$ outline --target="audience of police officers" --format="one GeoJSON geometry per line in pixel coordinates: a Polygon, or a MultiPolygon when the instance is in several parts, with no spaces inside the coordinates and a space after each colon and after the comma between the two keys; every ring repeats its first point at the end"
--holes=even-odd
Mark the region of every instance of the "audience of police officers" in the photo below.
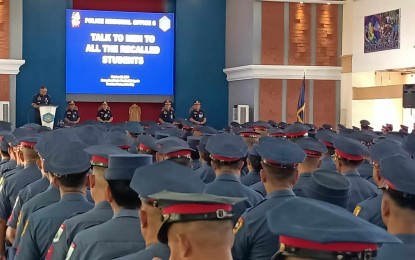
{"type": "Polygon", "coordinates": [[[131,122],[115,124],[108,104],[103,102],[97,114],[97,121],[81,124],[79,111],[71,100],[65,113],[64,127],[53,130],[40,126],[37,107],[52,102],[43,86],[33,100],[36,122],[13,129],[10,123],[0,122],[1,159],[0,166],[0,253],[3,259],[150,259],[174,260],[197,259],[244,260],[289,259],[415,259],[415,133],[394,132],[387,127],[381,132],[374,132],[367,120],[362,120],[360,129],[349,129],[339,124],[336,132],[328,123],[319,128],[310,124],[262,121],[239,124],[234,122],[220,130],[205,125],[207,121],[200,101],[196,100],[189,112],[188,120],[176,118],[171,100],[165,101],[157,122],[131,122]]]}

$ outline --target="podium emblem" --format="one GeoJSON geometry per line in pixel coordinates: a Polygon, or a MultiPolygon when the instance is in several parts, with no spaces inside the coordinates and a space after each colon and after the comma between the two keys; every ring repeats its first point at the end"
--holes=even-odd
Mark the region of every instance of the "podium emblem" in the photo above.
{"type": "Polygon", "coordinates": [[[51,113],[46,113],[45,115],[44,113],[42,120],[43,118],[43,121],[47,123],[51,123],[55,121],[54,120],[55,116],[51,113]]]}

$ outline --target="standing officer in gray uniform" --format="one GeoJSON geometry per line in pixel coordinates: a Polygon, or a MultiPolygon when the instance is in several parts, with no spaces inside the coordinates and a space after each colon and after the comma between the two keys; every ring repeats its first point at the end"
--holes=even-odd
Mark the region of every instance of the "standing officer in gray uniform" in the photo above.
{"type": "MultiPolygon", "coordinates": [[[[332,260],[336,259],[361,260],[374,260],[378,249],[379,245],[383,243],[399,243],[398,239],[392,236],[382,229],[353,216],[350,212],[331,204],[309,199],[298,197],[287,201],[272,209],[267,215],[269,229],[279,238],[273,242],[279,243],[279,250],[272,258],[272,260],[283,260],[306,259],[332,260]]],[[[408,259],[410,258],[387,258],[389,259],[408,259]]]]}
{"type": "MultiPolygon", "coordinates": [[[[381,188],[385,185],[385,178],[381,174],[381,170],[380,163],[382,159],[394,155],[401,155],[410,158],[410,155],[403,149],[401,145],[394,141],[386,139],[375,144],[371,147],[371,155],[373,163],[373,179],[377,186],[381,188]]],[[[382,194],[377,194],[357,204],[354,210],[353,214],[371,223],[386,229],[386,227],[382,219],[381,212],[382,194]]]]}
{"type": "Polygon", "coordinates": [[[110,155],[108,168],[105,173],[105,178],[108,183],[108,189],[107,191],[108,199],[115,214],[112,219],[100,225],[94,226],[79,233],[75,236],[67,254],[66,259],[111,259],[136,252],[145,248],[145,242],[140,231],[140,221],[138,213],[141,203],[137,193],[130,188],[130,182],[134,175],[135,170],[140,167],[147,165],[152,164],[152,156],[139,154],[137,155],[129,154],[131,155],[110,155]]]}
{"type": "Polygon", "coordinates": [[[64,259],[76,234],[83,230],[103,223],[111,219],[113,215],[113,212],[106,195],[108,184],[104,177],[105,170],[108,168],[108,164],[109,156],[115,154],[130,154],[122,149],[112,145],[92,145],[84,150],[93,157],[91,158],[92,174],[88,176],[92,196],[95,203],[95,207],[86,213],[73,217],[64,221],[57,232],[49,249],[46,259],[64,259]]]}
{"type": "Polygon", "coordinates": [[[379,251],[378,259],[384,260],[388,259],[413,259],[415,256],[415,173],[415,161],[406,157],[399,155],[388,157],[381,160],[381,173],[385,180],[385,185],[383,186],[382,211],[382,217],[387,227],[388,232],[401,240],[404,244],[384,245],[379,251]]]}
{"type": "Polygon", "coordinates": [[[222,196],[237,197],[246,197],[247,200],[239,203],[234,206],[234,212],[233,221],[235,223],[245,210],[258,204],[264,198],[259,194],[240,182],[240,171],[243,166],[243,161],[248,151],[247,145],[244,142],[240,136],[232,135],[227,133],[223,133],[210,137],[205,148],[211,153],[212,165],[216,174],[216,179],[212,182],[206,185],[205,193],[222,196]]]}
{"type": "Polygon", "coordinates": [[[306,158],[303,162],[298,165],[298,172],[300,177],[293,189],[294,193],[298,196],[305,197],[303,190],[304,187],[306,187],[311,177],[311,173],[318,169],[321,163],[321,159],[323,155],[327,152],[326,146],[321,142],[313,138],[307,137],[303,137],[305,138],[300,138],[294,141],[298,145],[303,149],[306,154],[306,158]]]}
{"type": "Polygon", "coordinates": [[[0,191],[0,248],[4,245],[5,241],[6,231],[6,224],[12,212],[13,206],[15,204],[19,191],[29,184],[41,178],[41,174],[36,163],[37,159],[39,158],[37,152],[33,149],[38,139],[37,137],[33,136],[28,136],[20,138],[20,150],[18,155],[20,159],[24,164],[24,169],[18,171],[14,174],[4,180],[3,188],[0,191]]]}
{"type": "Polygon", "coordinates": [[[250,186],[256,183],[261,181],[260,176],[260,172],[262,168],[261,161],[261,157],[258,153],[257,149],[258,145],[255,144],[249,152],[247,160],[247,167],[249,171],[247,175],[241,177],[241,183],[245,185],[246,186],[250,186]]]}
{"type": "Polygon", "coordinates": [[[11,215],[8,220],[7,225],[7,229],[6,234],[8,241],[14,244],[17,226],[22,206],[33,197],[38,194],[46,190],[50,186],[50,181],[48,175],[44,170],[44,160],[47,156],[47,153],[52,150],[49,146],[50,144],[40,137],[36,144],[34,148],[37,153],[38,153],[39,157],[36,162],[37,166],[42,174],[42,178],[28,185],[18,192],[18,196],[14,205],[11,215]]]}
{"type": "Polygon", "coordinates": [[[294,198],[296,197],[292,189],[298,179],[297,165],[305,160],[306,154],[298,145],[286,139],[276,138],[261,139],[259,144],[258,151],[262,158],[262,165],[261,178],[266,190],[267,195],[264,200],[255,206],[247,210],[240,218],[235,226],[234,231],[236,233],[233,251],[233,256],[235,260],[246,259],[265,260],[269,260],[278,249],[277,237],[271,233],[270,229],[266,224],[266,214],[269,210],[287,200],[294,198]]]}
{"type": "Polygon", "coordinates": [[[204,183],[208,183],[212,182],[215,178],[216,177],[215,172],[211,165],[211,161],[210,154],[206,149],[206,145],[208,140],[211,136],[203,136],[200,141],[199,143],[196,147],[199,153],[201,164],[200,168],[194,170],[194,172],[204,183]]]}
{"type": "Polygon", "coordinates": [[[379,192],[376,186],[361,177],[357,170],[360,165],[363,161],[365,156],[367,156],[368,152],[367,147],[362,144],[356,140],[342,136],[338,136],[334,141],[335,152],[336,156],[336,162],[337,171],[347,177],[351,183],[351,194],[348,205],[347,209],[352,212],[355,208],[357,204],[379,193],[379,192]]]}
{"type": "Polygon", "coordinates": [[[20,243],[20,239],[24,228],[30,215],[37,210],[55,203],[59,202],[61,198],[60,192],[56,185],[56,176],[52,173],[53,167],[51,169],[50,158],[55,153],[61,152],[60,150],[61,146],[65,145],[72,140],[77,140],[76,136],[73,131],[69,131],[68,129],[62,129],[53,131],[41,136],[35,147],[40,157],[40,164],[38,165],[43,173],[49,181],[49,185],[46,190],[30,199],[22,205],[16,225],[16,232],[15,239],[13,243],[14,248],[17,248],[20,243]]]}
{"type": "Polygon", "coordinates": [[[41,259],[45,259],[48,248],[51,243],[53,238],[63,221],[75,214],[83,213],[91,209],[93,205],[87,201],[85,195],[86,191],[87,175],[90,169],[90,156],[82,150],[86,147],[78,142],[71,142],[60,148],[60,151],[51,155],[50,160],[45,160],[46,168],[56,176],[55,180],[58,184],[61,195],[61,200],[57,203],[41,209],[31,214],[23,229],[20,244],[17,250],[16,260],[41,259]],[[68,158],[68,154],[72,155],[68,158]]]}
{"type": "Polygon", "coordinates": [[[334,149],[335,151],[333,144],[334,140],[337,136],[336,132],[334,132],[330,129],[322,129],[317,132],[315,137],[322,142],[327,148],[327,153],[325,153],[322,159],[322,162],[319,168],[321,169],[325,169],[335,171],[337,170],[333,160],[332,158],[334,154],[334,149]]]}
{"type": "Polygon", "coordinates": [[[140,209],[141,232],[146,242],[146,248],[134,254],[119,258],[119,260],[136,260],[153,259],[153,257],[158,257],[162,260],[168,260],[170,256],[170,249],[166,244],[160,243],[157,238],[157,234],[161,224],[162,213],[155,203],[153,199],[148,198],[149,195],[166,190],[164,191],[187,193],[199,193],[203,192],[205,185],[189,168],[170,161],[162,161],[148,166],[142,167],[137,169],[130,185],[139,195],[141,199],[142,205],[140,209]]]}
{"type": "Polygon", "coordinates": [[[151,198],[155,199],[158,205],[162,208],[163,222],[158,233],[158,238],[160,242],[168,244],[171,251],[171,255],[170,259],[181,260],[189,259],[206,260],[218,259],[223,260],[232,260],[231,249],[234,236],[232,232],[232,221],[231,223],[233,205],[245,199],[239,198],[219,196],[209,194],[191,193],[180,193],[163,191],[149,196],[151,198]]]}

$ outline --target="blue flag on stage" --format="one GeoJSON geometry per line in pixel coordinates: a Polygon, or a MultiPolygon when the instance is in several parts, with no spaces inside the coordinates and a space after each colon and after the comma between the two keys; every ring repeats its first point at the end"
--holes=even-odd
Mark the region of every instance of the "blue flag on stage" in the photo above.
{"type": "Polygon", "coordinates": [[[297,118],[297,122],[304,123],[305,119],[305,75],[304,75],[300,92],[297,107],[297,114],[296,112],[297,118]]]}

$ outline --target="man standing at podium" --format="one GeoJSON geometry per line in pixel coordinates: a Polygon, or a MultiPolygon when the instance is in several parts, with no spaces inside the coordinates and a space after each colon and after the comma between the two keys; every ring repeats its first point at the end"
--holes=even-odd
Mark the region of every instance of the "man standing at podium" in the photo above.
{"type": "Polygon", "coordinates": [[[40,105],[50,105],[51,103],[51,98],[48,94],[47,96],[47,87],[45,86],[41,86],[38,94],[35,95],[32,100],[32,104],[31,104],[34,109],[34,123],[41,125],[41,120],[39,108],[40,105]]]}

